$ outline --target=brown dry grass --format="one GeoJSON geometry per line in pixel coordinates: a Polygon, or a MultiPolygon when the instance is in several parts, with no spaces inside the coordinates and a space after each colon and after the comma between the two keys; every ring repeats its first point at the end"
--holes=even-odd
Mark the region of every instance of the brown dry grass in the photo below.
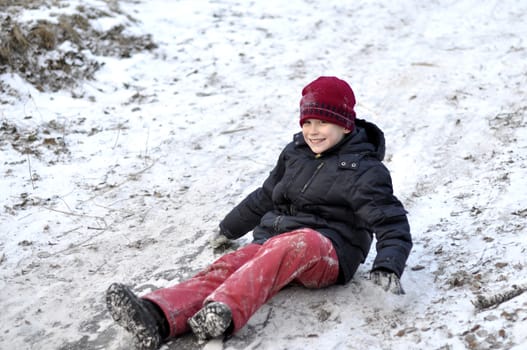
{"type": "Polygon", "coordinates": [[[102,65],[93,56],[114,56],[124,58],[129,57],[134,53],[146,50],[152,50],[157,47],[150,35],[140,36],[125,35],[125,26],[116,26],[104,32],[97,31],[91,25],[90,20],[113,15],[112,12],[122,14],[119,6],[119,2],[115,0],[107,1],[108,9],[104,10],[92,8],[83,5],[76,8],[77,12],[71,15],[62,15],[46,20],[31,21],[23,23],[17,20],[19,14],[26,9],[51,8],[55,7],[59,8],[68,6],[68,2],[64,0],[0,0],[0,74],[8,72],[18,74],[24,79],[42,91],[47,90],[54,91],[71,88],[87,79],[92,79],[94,74],[102,65]],[[57,49],[65,42],[71,42],[69,51],[64,51],[57,49]],[[48,53],[53,50],[58,51],[53,56],[48,53]],[[86,54],[86,50],[91,52],[90,58],[86,54]]]}

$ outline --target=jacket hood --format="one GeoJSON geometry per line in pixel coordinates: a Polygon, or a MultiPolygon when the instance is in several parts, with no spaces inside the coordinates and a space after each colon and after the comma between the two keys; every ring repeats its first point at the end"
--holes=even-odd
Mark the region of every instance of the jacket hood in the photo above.
{"type": "MultiPolygon", "coordinates": [[[[355,119],[355,130],[346,136],[336,145],[324,153],[326,154],[334,152],[354,153],[358,153],[374,157],[381,161],[384,159],[386,150],[384,133],[375,124],[362,119],[355,119]]],[[[297,147],[305,146],[305,147],[309,148],[303,137],[302,131],[294,135],[294,142],[297,147]]]]}

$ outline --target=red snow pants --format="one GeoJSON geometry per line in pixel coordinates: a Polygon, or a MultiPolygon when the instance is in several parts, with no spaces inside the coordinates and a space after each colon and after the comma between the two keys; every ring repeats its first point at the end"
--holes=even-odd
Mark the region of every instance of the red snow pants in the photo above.
{"type": "Polygon", "coordinates": [[[309,288],[322,288],[333,284],[337,281],[339,268],[337,255],[331,241],[319,233],[311,229],[300,229],[273,237],[261,245],[253,243],[225,255],[214,262],[208,267],[190,279],[168,288],[163,288],[152,292],[142,297],[157,304],[164,313],[170,327],[170,338],[190,331],[186,321],[207,303],[213,301],[223,302],[231,308],[233,319],[234,331],[241,329],[261,306],[284,287],[293,282],[309,288]]]}

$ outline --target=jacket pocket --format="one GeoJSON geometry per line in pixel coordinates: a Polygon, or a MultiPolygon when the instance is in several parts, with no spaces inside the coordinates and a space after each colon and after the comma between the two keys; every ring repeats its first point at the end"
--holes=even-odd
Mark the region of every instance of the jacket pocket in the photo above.
{"type": "Polygon", "coordinates": [[[395,206],[381,206],[374,208],[370,215],[369,220],[370,224],[375,225],[386,225],[400,220],[397,218],[405,217],[407,213],[403,207],[393,205],[395,206]]]}
{"type": "Polygon", "coordinates": [[[408,212],[402,207],[398,206],[391,206],[389,207],[382,207],[379,209],[383,212],[384,217],[389,218],[401,216],[405,216],[408,212]]]}

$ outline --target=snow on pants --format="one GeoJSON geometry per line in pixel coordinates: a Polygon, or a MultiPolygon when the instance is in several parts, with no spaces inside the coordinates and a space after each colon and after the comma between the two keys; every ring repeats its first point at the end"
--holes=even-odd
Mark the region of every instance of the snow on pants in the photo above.
{"type": "Polygon", "coordinates": [[[284,287],[292,282],[311,288],[322,288],[333,284],[337,281],[339,269],[337,255],[330,240],[312,229],[300,229],[272,237],[262,245],[252,243],[225,255],[214,262],[207,268],[191,278],[174,286],[154,291],[142,297],[157,304],[163,311],[170,326],[170,338],[188,332],[187,319],[191,317],[208,302],[217,301],[227,304],[232,311],[234,331],[241,329],[261,306],[284,287]]]}

